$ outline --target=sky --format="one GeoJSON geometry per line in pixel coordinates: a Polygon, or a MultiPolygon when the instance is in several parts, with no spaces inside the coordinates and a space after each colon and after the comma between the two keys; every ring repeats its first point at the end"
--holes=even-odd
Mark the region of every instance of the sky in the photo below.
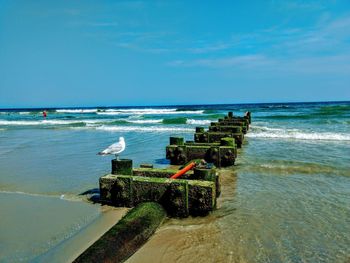
{"type": "Polygon", "coordinates": [[[0,108],[33,107],[108,106],[163,105],[318,101],[350,100],[350,1],[321,1],[271,0],[249,1],[96,1],[62,1],[0,0],[0,108]]]}

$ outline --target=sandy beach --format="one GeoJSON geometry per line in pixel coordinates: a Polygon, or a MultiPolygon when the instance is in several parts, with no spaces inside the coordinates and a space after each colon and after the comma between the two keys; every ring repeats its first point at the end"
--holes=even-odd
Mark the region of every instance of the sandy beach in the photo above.
{"type": "Polygon", "coordinates": [[[65,262],[72,262],[76,258],[82,253],[97,240],[123,217],[128,210],[127,208],[118,208],[107,206],[101,206],[101,216],[94,221],[69,239],[64,241],[60,244],[51,250],[47,253],[37,259],[38,262],[50,262],[54,263],[65,262]]]}

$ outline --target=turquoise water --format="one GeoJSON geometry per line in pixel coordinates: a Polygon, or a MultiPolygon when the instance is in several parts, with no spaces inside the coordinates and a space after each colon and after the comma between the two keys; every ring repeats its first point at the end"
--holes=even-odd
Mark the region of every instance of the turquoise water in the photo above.
{"type": "Polygon", "coordinates": [[[134,159],[134,166],[143,163],[153,163],[160,168],[168,165],[165,159],[165,149],[170,135],[181,135],[188,139],[192,139],[195,126],[206,126],[230,110],[239,116],[248,110],[252,112],[253,122],[236,164],[231,170],[235,185],[227,190],[230,195],[225,194],[220,209],[213,214],[216,227],[223,235],[225,251],[233,251],[238,262],[346,262],[350,256],[350,102],[341,103],[221,105],[186,106],[137,108],[48,109],[48,117],[44,119],[41,113],[42,109],[0,110],[0,193],[1,197],[0,240],[0,261],[6,262],[35,260],[72,236],[100,216],[99,206],[86,203],[79,195],[82,191],[98,187],[98,178],[109,171],[111,158],[98,156],[97,152],[124,136],[128,147],[121,156],[134,159]]]}

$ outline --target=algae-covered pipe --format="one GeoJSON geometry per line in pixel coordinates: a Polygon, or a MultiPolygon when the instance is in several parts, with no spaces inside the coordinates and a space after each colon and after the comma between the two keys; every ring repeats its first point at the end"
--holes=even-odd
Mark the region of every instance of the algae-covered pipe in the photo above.
{"type": "Polygon", "coordinates": [[[75,259],[74,263],[85,262],[123,262],[138,250],[150,237],[161,223],[166,216],[166,213],[160,204],[152,202],[145,202],[147,203],[142,203],[131,210],[115,225],[76,259],[75,259]]]}

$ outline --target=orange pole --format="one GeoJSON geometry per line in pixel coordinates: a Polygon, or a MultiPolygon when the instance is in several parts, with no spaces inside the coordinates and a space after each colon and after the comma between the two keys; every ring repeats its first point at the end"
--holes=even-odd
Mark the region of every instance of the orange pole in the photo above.
{"type": "Polygon", "coordinates": [[[169,178],[171,179],[175,179],[181,176],[187,172],[188,171],[194,168],[196,164],[194,163],[196,162],[191,162],[191,163],[182,169],[180,170],[169,178]]]}

